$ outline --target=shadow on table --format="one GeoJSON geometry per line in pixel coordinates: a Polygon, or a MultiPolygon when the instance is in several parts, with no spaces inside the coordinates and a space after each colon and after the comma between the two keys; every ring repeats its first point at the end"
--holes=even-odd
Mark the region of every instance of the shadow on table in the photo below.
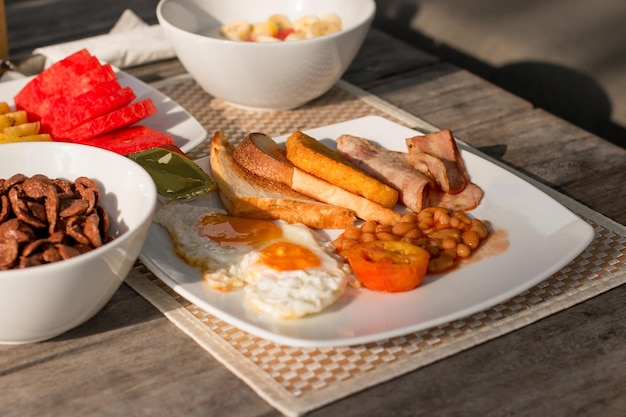
{"type": "Polygon", "coordinates": [[[501,67],[495,67],[442,43],[438,43],[422,33],[411,28],[411,22],[419,12],[419,8],[414,4],[403,2],[395,14],[397,18],[387,18],[378,13],[374,22],[374,26],[427,52],[467,70],[518,96],[547,111],[554,114],[619,146],[626,148],[626,128],[613,122],[611,118],[612,105],[607,93],[594,79],[583,73],[567,67],[544,62],[529,61],[515,63],[501,67]]]}
{"type": "Polygon", "coordinates": [[[163,314],[146,300],[138,294],[126,284],[122,284],[111,300],[93,317],[81,325],[51,340],[55,341],[70,340],[104,333],[138,325],[150,321],[163,318],[163,314]]]}
{"type": "Polygon", "coordinates": [[[48,0],[44,1],[28,0],[4,0],[10,52],[12,56],[20,56],[28,54],[37,47],[75,40],[106,33],[113,27],[125,9],[130,9],[148,24],[157,24],[156,11],[158,0],[118,0],[96,1],[74,0],[48,0]]]}

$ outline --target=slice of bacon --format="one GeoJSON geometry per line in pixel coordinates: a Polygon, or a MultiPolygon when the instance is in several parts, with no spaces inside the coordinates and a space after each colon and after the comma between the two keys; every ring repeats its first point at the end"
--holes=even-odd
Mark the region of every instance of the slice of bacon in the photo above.
{"type": "Polygon", "coordinates": [[[438,186],[445,192],[451,194],[457,194],[463,191],[470,181],[463,161],[451,131],[447,129],[405,139],[409,154],[409,159],[415,168],[421,172],[433,177],[438,186]]]}
{"type": "Polygon", "coordinates": [[[440,189],[449,194],[457,194],[463,191],[469,182],[465,176],[460,175],[456,165],[447,160],[442,159],[424,152],[412,152],[407,155],[409,160],[416,170],[432,177],[440,189]]]}
{"type": "Polygon", "coordinates": [[[374,177],[397,190],[399,194],[399,201],[412,211],[418,212],[428,205],[428,192],[433,185],[432,179],[418,171],[411,165],[407,153],[388,150],[366,139],[345,134],[337,137],[337,152],[344,157],[374,177]]]}
{"type": "Polygon", "coordinates": [[[453,194],[446,193],[438,189],[431,189],[428,197],[430,205],[457,211],[468,211],[477,207],[482,199],[484,194],[483,190],[475,184],[470,182],[461,193],[453,194]]]}

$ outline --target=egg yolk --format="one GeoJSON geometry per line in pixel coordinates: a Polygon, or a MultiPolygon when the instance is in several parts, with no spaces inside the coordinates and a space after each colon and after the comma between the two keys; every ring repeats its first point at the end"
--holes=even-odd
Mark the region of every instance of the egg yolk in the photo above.
{"type": "Polygon", "coordinates": [[[303,246],[290,242],[276,242],[263,249],[260,253],[260,262],[271,268],[279,271],[294,270],[298,270],[316,267],[321,264],[319,257],[311,250],[303,246]]]}
{"type": "Polygon", "coordinates": [[[240,247],[244,246],[255,247],[262,243],[282,237],[282,229],[277,225],[269,221],[260,220],[235,217],[219,213],[213,213],[206,215],[199,219],[197,226],[198,232],[200,235],[211,239],[222,246],[233,247],[240,247]]]}

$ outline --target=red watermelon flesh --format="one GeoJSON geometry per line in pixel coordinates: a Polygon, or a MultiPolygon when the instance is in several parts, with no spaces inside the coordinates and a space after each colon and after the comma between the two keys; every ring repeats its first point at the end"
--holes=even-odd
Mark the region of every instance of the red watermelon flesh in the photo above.
{"type": "Polygon", "coordinates": [[[51,107],[47,100],[59,96],[74,96],[96,88],[104,82],[113,81],[119,84],[117,80],[117,76],[109,64],[101,65],[97,59],[86,52],[81,51],[69,57],[54,64],[35,77],[20,90],[14,98],[16,108],[26,110],[29,115],[29,119],[38,120],[46,117],[52,112],[57,112],[63,110],[51,107]]]}
{"type": "Polygon", "coordinates": [[[104,114],[71,129],[63,132],[59,132],[55,138],[60,139],[84,142],[91,138],[93,138],[123,127],[129,126],[157,112],[155,105],[149,97],[138,102],[122,107],[104,114]]]}
{"type": "Polygon", "coordinates": [[[33,78],[14,98],[15,106],[17,110],[26,110],[29,121],[36,121],[40,120],[40,109],[48,96],[42,92],[40,86],[41,81],[37,78],[33,78]]]}
{"type": "Polygon", "coordinates": [[[131,103],[137,96],[130,87],[120,88],[117,81],[109,81],[92,90],[74,97],[61,95],[49,100],[50,107],[58,110],[49,112],[47,116],[41,119],[41,130],[45,133],[49,133],[54,136],[71,129],[104,114],[127,105],[131,103]]]}
{"type": "Polygon", "coordinates": [[[62,91],[67,88],[71,88],[72,82],[69,80],[79,79],[84,73],[102,66],[99,61],[95,56],[92,56],[85,48],[51,65],[34,78],[16,95],[15,100],[16,104],[23,101],[34,102],[34,98],[31,100],[26,99],[32,96],[38,96],[42,94],[47,96],[62,91]]]}
{"type": "Polygon", "coordinates": [[[136,96],[130,87],[122,88],[112,67],[107,64],[103,65],[86,50],[82,50],[54,64],[32,79],[14,98],[16,108],[26,110],[30,120],[42,122],[42,132],[51,133],[53,140],[83,143],[111,150],[123,154],[174,143],[171,136],[147,127],[134,124],[158,111],[150,99],[132,103],[136,96]]]}
{"type": "Polygon", "coordinates": [[[72,96],[80,94],[98,88],[100,84],[112,81],[118,84],[118,88],[121,88],[117,79],[117,76],[110,64],[105,64],[94,68],[73,79],[72,82],[65,82],[65,86],[58,90],[57,90],[55,94],[62,94],[72,96]]]}
{"type": "MultiPolygon", "coordinates": [[[[38,115],[44,120],[48,119],[58,113],[62,113],[65,109],[54,106],[54,101],[60,97],[74,97],[99,88],[106,83],[110,83],[109,88],[121,89],[115,73],[110,65],[106,64],[95,68],[87,72],[81,77],[73,78],[71,82],[65,81],[66,87],[54,92],[44,92],[46,99],[39,103],[37,110],[38,115]]],[[[111,91],[105,89],[104,93],[111,91]]],[[[61,83],[61,79],[56,82],[61,83]]]]}
{"type": "Polygon", "coordinates": [[[48,94],[53,94],[57,92],[62,91],[66,88],[70,88],[74,81],[82,77],[87,72],[101,66],[99,60],[93,56],[85,49],[83,49],[53,64],[42,72],[36,77],[40,79],[44,92],[48,94]]]}
{"type": "Polygon", "coordinates": [[[88,141],[81,141],[81,143],[101,148],[124,155],[164,145],[170,145],[174,143],[172,136],[145,126],[139,125],[135,125],[122,128],[101,136],[89,139],[88,141]]]}

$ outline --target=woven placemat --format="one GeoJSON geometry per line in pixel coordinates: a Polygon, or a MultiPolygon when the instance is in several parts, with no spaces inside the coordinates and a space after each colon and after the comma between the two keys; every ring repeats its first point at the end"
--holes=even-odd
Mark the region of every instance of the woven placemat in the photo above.
{"type": "MultiPolygon", "coordinates": [[[[175,324],[246,383],[271,405],[287,416],[298,416],[366,388],[388,380],[507,333],[574,305],[626,282],[626,228],[580,204],[528,178],[523,178],[551,195],[594,227],[595,238],[582,254],[560,271],[531,289],[505,302],[466,318],[429,329],[366,345],[336,348],[298,348],[280,345],[249,334],[205,312],[173,291],[140,263],[135,266],[125,282],[154,305],[175,324]]],[[[277,137],[297,129],[313,128],[369,115],[379,115],[413,128],[432,131],[433,126],[351,85],[341,82],[327,94],[309,105],[297,110],[280,112],[252,112],[231,107],[205,93],[191,79],[185,77],[158,84],[158,88],[193,114],[211,135],[216,130],[221,130],[233,140],[250,131],[261,131],[277,137]]],[[[189,153],[196,158],[208,155],[207,141],[189,153]]],[[[483,156],[505,169],[509,169],[498,162],[483,156]]]]}

